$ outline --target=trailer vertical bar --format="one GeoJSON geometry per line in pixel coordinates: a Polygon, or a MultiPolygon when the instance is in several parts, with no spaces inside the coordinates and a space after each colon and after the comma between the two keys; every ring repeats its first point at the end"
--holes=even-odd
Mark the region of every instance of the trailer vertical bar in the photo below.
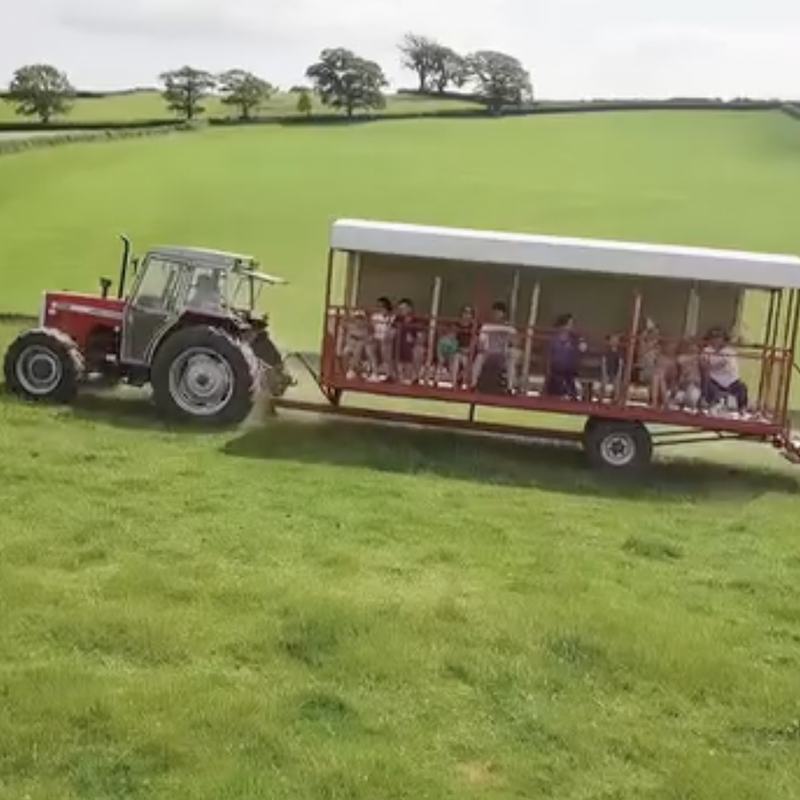
{"type": "Polygon", "coordinates": [[[767,315],[764,332],[764,346],[762,350],[761,367],[761,372],[757,397],[757,409],[762,412],[767,410],[767,395],[769,372],[770,356],[769,345],[775,313],[775,302],[776,290],[772,289],[769,293],[769,299],[767,315]]]}
{"type": "Polygon", "coordinates": [[[641,290],[637,290],[634,294],[632,318],[629,333],[628,344],[626,350],[625,369],[622,386],[617,399],[617,404],[623,405],[627,404],[630,384],[633,374],[634,363],[636,355],[638,336],[641,320],[643,298],[641,290]]]}
{"type": "Polygon", "coordinates": [[[526,330],[523,359],[522,380],[521,385],[526,394],[530,384],[530,372],[534,331],[538,316],[538,312],[541,287],[540,281],[537,280],[532,291],[526,330]]]}
{"type": "Polygon", "coordinates": [[[437,335],[438,317],[439,315],[442,285],[442,277],[436,276],[434,283],[432,297],[428,336],[426,366],[426,375],[428,379],[436,383],[436,377],[433,373],[433,368],[437,335]]]}
{"type": "Polygon", "coordinates": [[[790,290],[786,324],[784,331],[784,336],[782,356],[780,411],[780,418],[785,430],[790,428],[788,417],[794,359],[795,344],[800,326],[800,293],[796,290],[790,290]]]}
{"type": "Polygon", "coordinates": [[[520,287],[520,271],[518,268],[514,273],[514,274],[509,306],[509,319],[512,325],[516,326],[518,299],[520,287]]]}

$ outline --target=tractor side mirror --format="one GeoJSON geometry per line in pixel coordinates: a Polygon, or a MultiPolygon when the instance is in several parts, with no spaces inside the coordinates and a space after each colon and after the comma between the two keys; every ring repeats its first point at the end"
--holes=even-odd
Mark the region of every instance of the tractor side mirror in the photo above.
{"type": "Polygon", "coordinates": [[[103,299],[107,298],[113,282],[110,278],[101,278],[100,281],[101,295],[103,299]]]}

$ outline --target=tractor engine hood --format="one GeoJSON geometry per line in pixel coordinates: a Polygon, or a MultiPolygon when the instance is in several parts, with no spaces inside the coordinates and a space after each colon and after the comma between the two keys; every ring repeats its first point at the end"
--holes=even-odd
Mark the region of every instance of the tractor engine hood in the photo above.
{"type": "Polygon", "coordinates": [[[56,320],[66,315],[77,315],[96,319],[100,323],[112,324],[116,323],[121,324],[125,305],[124,300],[108,297],[104,298],[96,295],[65,291],[49,292],[44,294],[40,313],[40,325],[46,327],[55,324],[56,320]]]}

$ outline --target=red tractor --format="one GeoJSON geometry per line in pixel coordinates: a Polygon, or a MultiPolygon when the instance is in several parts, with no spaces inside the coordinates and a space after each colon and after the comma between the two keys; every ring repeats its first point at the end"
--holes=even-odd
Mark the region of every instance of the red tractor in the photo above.
{"type": "Polygon", "coordinates": [[[103,277],[100,296],[63,291],[44,293],[38,327],[22,332],[10,346],[4,360],[5,383],[10,390],[24,398],[69,403],[82,386],[98,379],[105,384],[123,382],[136,386],[151,385],[154,403],[161,414],[172,419],[195,419],[210,424],[237,424],[250,413],[258,390],[265,387],[272,396],[281,396],[293,381],[285,371],[281,355],[269,336],[267,319],[255,311],[262,286],[286,282],[259,272],[254,258],[227,252],[187,247],[159,247],[150,250],[142,259],[130,259],[130,241],[123,235],[123,254],[116,297],[109,296],[113,281],[103,277]],[[124,296],[129,265],[134,273],[129,295],[124,296]]]}

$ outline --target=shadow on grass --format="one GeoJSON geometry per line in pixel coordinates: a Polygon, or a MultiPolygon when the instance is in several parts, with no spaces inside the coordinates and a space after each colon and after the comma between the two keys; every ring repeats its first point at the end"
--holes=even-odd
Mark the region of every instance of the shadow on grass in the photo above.
{"type": "MultiPolygon", "coordinates": [[[[142,391],[123,396],[117,393],[109,394],[88,392],[79,396],[73,405],[64,408],[63,413],[64,417],[79,419],[120,429],[154,431],[197,434],[218,434],[226,429],[210,427],[188,421],[184,423],[167,422],[158,416],[147,392],[142,391]]],[[[236,428],[228,428],[229,432],[236,428]]]]}
{"type": "Polygon", "coordinates": [[[596,473],[587,466],[582,451],[576,447],[470,435],[465,433],[382,425],[346,420],[307,420],[282,418],[239,435],[223,447],[223,452],[232,457],[362,468],[397,474],[426,474],[484,484],[535,487],[557,492],[611,496],[683,499],[697,497],[751,498],[767,492],[800,494],[800,482],[792,476],[757,468],[739,468],[719,463],[682,460],[656,462],[648,472],[635,476],[608,476],[596,473]]]}

